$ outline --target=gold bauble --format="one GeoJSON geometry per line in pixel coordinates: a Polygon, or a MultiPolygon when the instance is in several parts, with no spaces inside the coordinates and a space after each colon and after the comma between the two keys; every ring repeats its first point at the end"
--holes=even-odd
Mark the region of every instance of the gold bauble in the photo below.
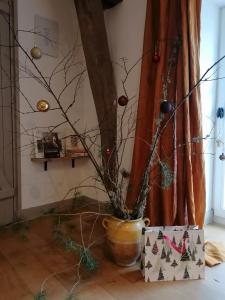
{"type": "Polygon", "coordinates": [[[49,107],[49,104],[46,100],[42,99],[38,101],[36,105],[37,109],[41,112],[45,112],[48,111],[49,107]]]}
{"type": "Polygon", "coordinates": [[[36,59],[40,59],[42,56],[42,52],[40,48],[35,46],[35,47],[32,48],[30,52],[30,53],[32,57],[32,58],[36,59]]]}

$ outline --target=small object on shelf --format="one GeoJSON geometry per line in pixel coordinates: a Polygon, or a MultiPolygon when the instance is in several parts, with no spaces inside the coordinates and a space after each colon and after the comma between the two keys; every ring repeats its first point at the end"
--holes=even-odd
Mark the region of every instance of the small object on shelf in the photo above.
{"type": "Polygon", "coordinates": [[[44,153],[44,157],[47,158],[59,158],[60,156],[60,151],[62,150],[62,146],[61,142],[58,137],[58,134],[54,132],[46,132],[44,133],[43,134],[43,139],[44,153]]]}
{"type": "Polygon", "coordinates": [[[128,97],[127,97],[123,95],[119,97],[118,100],[118,104],[121,106],[126,106],[128,102],[128,97]]]}
{"type": "Polygon", "coordinates": [[[48,101],[47,101],[43,99],[42,99],[38,101],[36,105],[36,106],[38,110],[38,111],[42,112],[45,112],[49,110],[49,105],[48,101]]]}
{"type": "Polygon", "coordinates": [[[36,46],[34,46],[30,51],[30,53],[33,59],[40,59],[42,56],[42,52],[40,48],[36,46]]]}
{"type": "Polygon", "coordinates": [[[82,147],[82,145],[79,145],[79,139],[77,135],[68,135],[64,140],[65,156],[70,157],[76,155],[76,153],[86,153],[86,152],[82,147]]]}

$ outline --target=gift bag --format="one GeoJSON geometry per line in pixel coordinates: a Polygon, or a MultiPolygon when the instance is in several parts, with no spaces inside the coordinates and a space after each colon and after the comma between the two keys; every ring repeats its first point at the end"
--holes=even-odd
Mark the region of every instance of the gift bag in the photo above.
{"type": "Polygon", "coordinates": [[[145,227],[142,231],[142,243],[141,266],[142,273],[146,282],[179,280],[200,279],[204,278],[205,265],[204,252],[204,232],[195,226],[167,226],[165,227],[145,227]]]}

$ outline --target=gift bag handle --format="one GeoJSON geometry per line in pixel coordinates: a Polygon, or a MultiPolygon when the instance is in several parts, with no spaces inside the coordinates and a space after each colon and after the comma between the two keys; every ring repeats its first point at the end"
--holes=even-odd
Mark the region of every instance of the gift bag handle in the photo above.
{"type": "Polygon", "coordinates": [[[169,237],[170,236],[164,235],[163,236],[163,237],[169,244],[174,250],[181,254],[184,254],[186,250],[186,238],[183,238],[183,242],[181,247],[179,247],[174,243],[173,242],[169,237]]]}

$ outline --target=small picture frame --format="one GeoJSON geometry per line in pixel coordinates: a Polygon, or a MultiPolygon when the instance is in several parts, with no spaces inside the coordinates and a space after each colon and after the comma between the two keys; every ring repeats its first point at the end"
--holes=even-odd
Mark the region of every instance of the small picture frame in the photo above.
{"type": "Polygon", "coordinates": [[[63,157],[64,155],[62,141],[59,137],[59,134],[56,132],[41,132],[37,131],[34,135],[34,140],[33,144],[34,144],[33,150],[32,157],[39,158],[56,158],[63,157]]]}
{"type": "Polygon", "coordinates": [[[64,138],[64,146],[65,156],[70,157],[74,156],[77,153],[84,153],[85,151],[82,145],[81,144],[79,139],[77,135],[69,135],[64,138]]]}

